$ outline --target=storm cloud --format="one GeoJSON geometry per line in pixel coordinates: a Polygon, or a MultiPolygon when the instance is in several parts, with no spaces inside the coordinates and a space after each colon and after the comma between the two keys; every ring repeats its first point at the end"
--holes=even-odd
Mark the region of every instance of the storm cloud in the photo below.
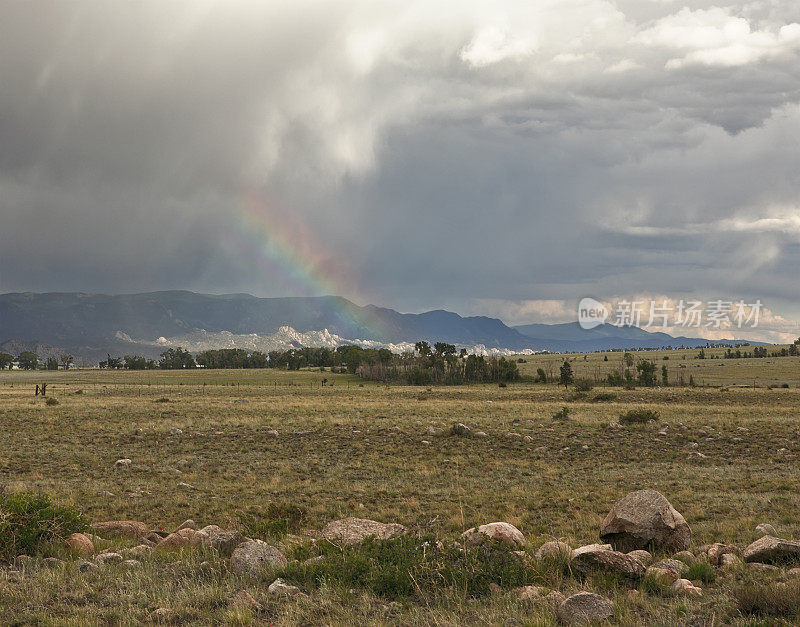
{"type": "MultiPolygon", "coordinates": [[[[531,0],[516,2],[134,2],[0,2],[0,291],[137,291],[175,288],[275,296],[337,291],[343,296],[406,310],[451,307],[463,313],[491,313],[516,323],[563,318],[585,294],[609,299],[633,294],[761,300],[785,316],[798,318],[800,247],[800,26],[794,1],[684,2],[665,0],[531,0]],[[246,199],[256,199],[259,235],[241,217],[246,199]],[[281,242],[257,245],[275,231],[281,242]]],[[[783,317],[781,333],[795,332],[783,317]]]]}

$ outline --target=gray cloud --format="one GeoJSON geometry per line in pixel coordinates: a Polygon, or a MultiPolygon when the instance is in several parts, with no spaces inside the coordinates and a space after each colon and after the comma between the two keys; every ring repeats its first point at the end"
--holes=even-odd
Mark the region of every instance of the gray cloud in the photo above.
{"type": "Polygon", "coordinates": [[[770,299],[771,309],[796,314],[798,247],[800,127],[800,31],[792,2],[701,2],[578,0],[437,5],[423,2],[246,2],[22,3],[0,1],[0,290],[131,291],[176,288],[275,295],[336,290],[356,299],[412,310],[448,305],[478,314],[481,303],[502,314],[500,303],[509,303],[509,317],[538,310],[512,304],[531,301],[569,302],[589,293],[606,297],[643,293],[770,299]],[[248,197],[262,204],[255,224],[244,217],[248,197]]]}

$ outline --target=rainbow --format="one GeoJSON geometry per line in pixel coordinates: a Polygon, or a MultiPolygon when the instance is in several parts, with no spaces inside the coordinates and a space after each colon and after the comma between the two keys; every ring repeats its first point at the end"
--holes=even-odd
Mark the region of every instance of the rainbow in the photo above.
{"type": "MultiPolygon", "coordinates": [[[[334,254],[308,227],[294,212],[287,211],[278,202],[251,191],[240,198],[233,215],[232,228],[225,230],[226,244],[256,267],[268,269],[270,277],[279,281],[286,292],[293,296],[345,296],[358,300],[357,273],[352,270],[341,255],[334,254]]],[[[367,308],[350,306],[334,299],[335,314],[343,324],[359,326],[372,339],[384,340],[388,337],[383,322],[367,308]]]]}

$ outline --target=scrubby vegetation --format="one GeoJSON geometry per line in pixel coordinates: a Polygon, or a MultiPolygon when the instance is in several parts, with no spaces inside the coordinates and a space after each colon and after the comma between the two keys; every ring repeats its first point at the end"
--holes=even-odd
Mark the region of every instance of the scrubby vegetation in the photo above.
{"type": "Polygon", "coordinates": [[[23,491],[18,493],[0,493],[0,561],[9,560],[20,554],[37,554],[48,548],[54,543],[67,537],[71,534],[85,529],[86,522],[82,514],[75,508],[54,503],[47,494],[23,491]]]}

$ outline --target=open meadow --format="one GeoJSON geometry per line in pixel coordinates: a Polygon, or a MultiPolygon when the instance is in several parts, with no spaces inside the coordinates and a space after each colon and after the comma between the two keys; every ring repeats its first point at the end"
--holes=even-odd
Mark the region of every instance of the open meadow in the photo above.
{"type": "MultiPolygon", "coordinates": [[[[692,373],[698,386],[627,390],[600,386],[584,393],[551,384],[476,385],[426,388],[361,382],[357,377],[314,371],[92,371],[0,373],[0,484],[3,492],[42,491],[58,503],[77,507],[89,521],[139,520],[155,531],[172,531],[188,518],[199,528],[212,524],[269,542],[284,551],[290,563],[267,578],[234,572],[208,547],[176,551],[138,550],[137,561],[84,570],[57,545],[19,566],[19,559],[0,570],[0,624],[128,624],[147,621],[246,624],[394,623],[409,624],[556,624],[558,612],[550,602],[519,602],[516,588],[527,583],[568,595],[581,590],[596,591],[613,602],[614,622],[626,624],[793,624],[800,618],[800,581],[786,568],[755,569],[737,561],[723,568],[708,565],[700,546],[718,542],[745,548],[755,540],[758,523],[771,523],[781,538],[800,539],[800,358],[694,360],[695,351],[635,354],[692,373]],[[563,563],[532,558],[542,543],[559,538],[573,548],[595,543],[605,515],[626,493],[646,487],[661,492],[689,523],[696,560],[686,577],[702,588],[702,597],[675,593],[645,578],[632,581],[604,572],[581,574],[563,563]],[[447,553],[465,529],[496,521],[510,522],[524,534],[527,557],[514,555],[514,563],[498,562],[494,553],[477,561],[447,553]],[[401,539],[346,549],[319,536],[326,523],[349,516],[405,525],[418,544],[401,539]],[[632,409],[654,410],[654,421],[620,425],[620,415],[632,409]],[[266,590],[276,575],[301,589],[299,594],[273,594],[266,590]],[[417,553],[438,543],[444,548],[434,561],[417,553]],[[36,383],[47,382],[47,400],[33,395],[36,383]],[[453,423],[464,423],[470,431],[451,432],[453,423]],[[328,559],[298,564],[318,554],[328,559]]],[[[571,355],[577,377],[586,377],[610,367],[601,354],[571,355]]],[[[554,360],[556,374],[563,355],[527,356],[519,368],[526,375],[554,360]]],[[[96,550],[133,547],[136,540],[95,538],[96,550]]]]}

